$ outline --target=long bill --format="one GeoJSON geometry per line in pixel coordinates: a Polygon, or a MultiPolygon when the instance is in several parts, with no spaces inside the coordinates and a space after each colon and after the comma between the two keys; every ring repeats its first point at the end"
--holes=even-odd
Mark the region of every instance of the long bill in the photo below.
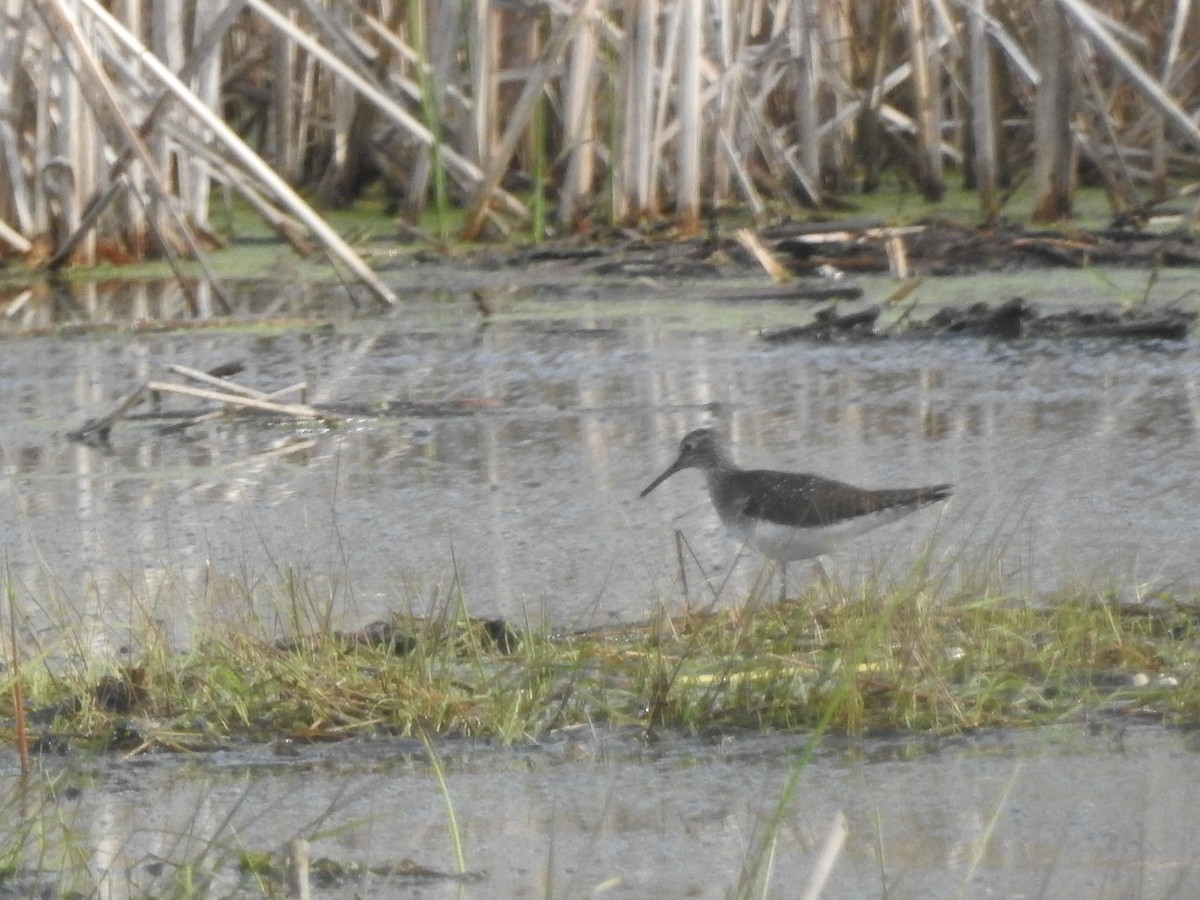
{"type": "Polygon", "coordinates": [[[660,484],[668,478],[683,468],[677,460],[655,479],[639,494],[639,498],[643,498],[656,488],[660,484]]]}

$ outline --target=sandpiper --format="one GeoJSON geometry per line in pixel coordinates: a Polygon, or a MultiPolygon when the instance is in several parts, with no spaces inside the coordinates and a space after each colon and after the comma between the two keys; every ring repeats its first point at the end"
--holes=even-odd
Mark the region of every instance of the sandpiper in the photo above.
{"type": "Polygon", "coordinates": [[[686,468],[698,468],[705,472],[710,498],[723,524],[737,537],[784,567],[787,562],[814,558],[834,551],[843,541],[899,519],[922,506],[949,498],[952,485],[942,484],[913,488],[867,489],[810,474],[768,470],[744,470],[735,463],[720,436],[711,427],[691,431],[682,439],[677,459],[639,494],[643,497],[676,472],[686,468]]]}

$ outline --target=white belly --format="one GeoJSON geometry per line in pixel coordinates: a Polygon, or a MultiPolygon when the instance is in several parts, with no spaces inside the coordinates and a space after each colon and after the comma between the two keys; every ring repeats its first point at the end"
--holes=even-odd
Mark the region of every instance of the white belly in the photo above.
{"type": "Polygon", "coordinates": [[[810,559],[833,552],[845,541],[906,516],[914,510],[906,507],[889,509],[826,526],[802,528],[763,521],[729,523],[731,534],[771,559],[782,562],[810,559]]]}

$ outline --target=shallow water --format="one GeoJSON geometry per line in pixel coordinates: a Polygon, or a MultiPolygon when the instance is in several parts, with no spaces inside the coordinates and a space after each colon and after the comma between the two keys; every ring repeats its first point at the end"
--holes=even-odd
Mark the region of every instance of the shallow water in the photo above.
{"type": "MultiPolygon", "coordinates": [[[[350,628],[397,609],[443,604],[460,589],[474,615],[544,618],[557,628],[640,618],[660,604],[683,605],[674,529],[690,546],[687,603],[713,599],[699,566],[721,585],[739,551],[716,522],[696,472],[678,474],[643,502],[636,495],[673,457],[679,436],[697,425],[719,420],[744,464],[809,470],[870,486],[954,481],[952,503],[858,539],[825,563],[834,578],[903,577],[932,539],[932,565],[949,591],[960,581],[1041,593],[1079,580],[1130,598],[1155,587],[1196,592],[1197,425],[1200,421],[1200,356],[1194,343],[899,341],[868,345],[766,347],[757,331],[802,320],[809,311],[779,303],[720,301],[718,285],[582,284],[524,289],[496,303],[502,312],[483,327],[462,294],[471,274],[443,272],[409,304],[389,316],[344,316],[339,292],[260,282],[236,287],[241,304],[262,316],[315,316],[330,328],[287,322],[250,331],[63,334],[62,323],[186,316],[179,297],[138,292],[9,314],[0,361],[0,539],[23,633],[40,643],[61,631],[96,649],[126,645],[153,620],[177,647],[213,618],[258,618],[268,631],[291,631],[322,619],[350,628]],[[403,401],[431,406],[409,416],[353,416],[334,431],[237,419],[167,434],[146,420],[118,424],[107,451],[70,442],[64,435],[173,362],[203,369],[234,359],[249,364],[242,381],[267,390],[305,379],[314,405],[403,401]]],[[[1189,896],[1200,890],[1192,860],[1200,780],[1194,741],[1160,729],[1133,730],[1123,738],[1073,725],[1038,734],[822,747],[785,814],[772,865],[775,896],[796,896],[840,810],[849,831],[825,897],[1028,896],[1189,896]]],[[[728,896],[775,808],[803,738],[740,737],[643,745],[628,736],[551,735],[536,749],[442,748],[471,880],[377,878],[370,896],[728,896]]],[[[385,741],[299,749],[299,758],[278,759],[269,746],[202,757],[79,763],[46,758],[36,784],[20,788],[11,756],[0,757],[0,778],[17,822],[53,821],[61,828],[27,845],[82,857],[105,897],[148,896],[211,842],[216,893],[256,893],[228,864],[239,849],[272,850],[298,833],[313,840],[315,855],[385,867],[407,859],[444,873],[455,869],[444,802],[422,748],[385,741]]],[[[1001,301],[1021,291],[1036,304],[1127,301],[1138,294],[1144,274],[1040,275],[930,282],[930,303],[954,296],[1001,301]]],[[[760,564],[750,555],[739,560],[719,602],[740,603],[760,564]]],[[[1163,300],[1184,295],[1188,279],[1168,271],[1156,286],[1163,300]]],[[[866,282],[869,295],[886,295],[891,284],[866,282]]]]}
{"type": "MultiPolygon", "coordinates": [[[[8,336],[0,360],[0,452],[1,538],[10,578],[27,588],[34,618],[115,622],[166,620],[180,642],[191,632],[190,616],[223,615],[222,604],[245,604],[231,584],[259,587],[261,618],[283,630],[322,618],[350,628],[398,609],[442,604],[460,588],[474,615],[543,618],[562,627],[640,618],[659,604],[684,603],[674,530],[679,529],[694,557],[685,567],[690,602],[707,602],[725,578],[740,549],[720,528],[695,471],[678,474],[643,502],[636,495],[673,457],[681,434],[715,420],[728,430],[742,464],[803,469],[874,487],[949,481],[957,487],[952,503],[854,541],[827,562],[827,570],[850,581],[874,572],[901,577],[933,536],[933,564],[950,578],[1044,593],[1079,579],[1130,598],[1152,587],[1196,591],[1197,425],[1200,420],[1200,355],[1194,343],[894,341],[846,346],[764,346],[756,333],[809,313],[784,304],[693,299],[685,305],[663,287],[606,292],[593,284],[517,295],[484,327],[463,298],[419,301],[387,316],[330,319],[330,327],[158,333],[8,336]],[[108,451],[71,443],[64,435],[176,361],[202,370],[235,359],[248,364],[242,382],[267,390],[305,379],[313,405],[405,401],[430,407],[402,417],[352,416],[334,431],[236,419],[169,434],[142,420],[117,425],[108,451]]],[[[762,562],[746,552],[720,602],[739,603],[762,562]]],[[[972,298],[1003,300],[1013,292],[1007,279],[971,279],[972,298]]],[[[1079,285],[1067,280],[1040,304],[1078,300],[1079,285]]],[[[267,290],[257,282],[244,286],[246,305],[263,312],[267,290]]],[[[77,316],[88,321],[129,312],[114,301],[77,316]]],[[[1133,290],[1121,283],[1108,275],[1118,300],[1133,290]]],[[[810,577],[792,566],[793,590],[810,577]]],[[[1164,296],[1178,296],[1179,286],[1163,281],[1164,296]]]]}
{"type": "MultiPolygon", "coordinates": [[[[410,861],[442,877],[362,876],[319,891],[328,897],[727,897],[763,840],[804,742],[796,737],[728,737],[715,742],[667,741],[647,746],[629,737],[551,736],[542,747],[511,751],[443,748],[442,763],[470,878],[450,879],[455,867],[446,803],[423,750],[390,742],[299,748],[298,757],[280,761],[266,748],[195,759],[181,768],[179,760],[143,759],[88,774],[50,769],[29,788],[19,792],[8,760],[5,793],[21,800],[24,814],[56,823],[39,840],[51,844],[61,831],[86,852],[81,882],[102,884],[101,897],[152,896],[176,881],[180,864],[201,859],[192,881],[212,879],[211,896],[263,895],[233,864],[239,852],[271,852],[296,835],[311,840],[313,857],[380,869],[410,861]]],[[[1194,844],[1195,811],[1200,807],[1200,757],[1194,737],[1134,726],[1122,734],[1075,725],[1031,733],[821,749],[799,776],[798,791],[783,812],[770,867],[770,896],[798,897],[841,813],[847,834],[822,897],[1187,897],[1200,891],[1194,844]]]]}

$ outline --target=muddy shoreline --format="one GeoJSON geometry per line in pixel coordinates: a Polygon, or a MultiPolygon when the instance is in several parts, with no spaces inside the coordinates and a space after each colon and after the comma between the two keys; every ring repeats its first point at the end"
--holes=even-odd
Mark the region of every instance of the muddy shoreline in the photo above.
{"type": "MultiPolygon", "coordinates": [[[[893,228],[882,218],[777,223],[754,231],[756,238],[792,277],[895,273],[895,255],[888,244],[902,243],[908,274],[919,277],[1011,272],[1021,270],[1102,266],[1143,268],[1200,266],[1200,245],[1185,225],[1186,213],[1182,209],[1155,230],[1130,227],[1031,229],[1014,222],[981,227],[940,217],[893,228]]],[[[762,263],[729,228],[714,223],[706,235],[683,239],[667,230],[651,235],[629,230],[598,231],[575,237],[546,241],[521,249],[485,246],[463,252],[470,264],[497,270],[539,268],[555,263],[594,276],[702,278],[725,277],[762,270],[762,263]]],[[[420,250],[417,261],[438,262],[439,255],[420,250]]]]}

